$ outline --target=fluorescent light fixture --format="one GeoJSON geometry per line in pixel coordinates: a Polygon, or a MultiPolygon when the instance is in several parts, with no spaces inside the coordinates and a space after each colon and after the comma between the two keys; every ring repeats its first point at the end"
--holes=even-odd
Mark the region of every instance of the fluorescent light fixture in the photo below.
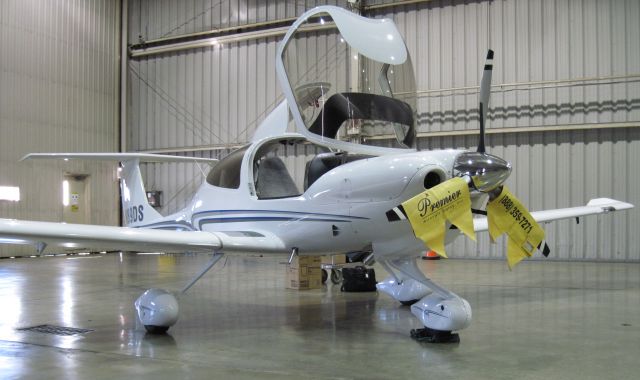
{"type": "Polygon", "coordinates": [[[0,238],[0,243],[5,244],[25,244],[29,243],[28,241],[20,239],[8,238],[0,238]]]}
{"type": "Polygon", "coordinates": [[[69,184],[68,180],[64,180],[62,184],[62,202],[63,206],[68,206],[69,204],[69,184]]]}
{"type": "Polygon", "coordinates": [[[11,186],[0,186],[0,200],[16,201],[14,202],[16,202],[20,200],[20,191],[19,187],[11,186]]]}

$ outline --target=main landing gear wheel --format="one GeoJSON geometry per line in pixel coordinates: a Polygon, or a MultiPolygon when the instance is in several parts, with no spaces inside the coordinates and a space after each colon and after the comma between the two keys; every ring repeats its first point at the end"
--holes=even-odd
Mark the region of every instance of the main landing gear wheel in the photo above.
{"type": "Polygon", "coordinates": [[[145,329],[148,333],[161,335],[166,333],[170,327],[168,326],[160,326],[148,325],[144,325],[145,329]]]}
{"type": "Polygon", "coordinates": [[[322,278],[321,279],[321,283],[324,284],[325,284],[328,278],[328,274],[327,271],[328,270],[322,269],[321,274],[322,278]]]}
{"type": "Polygon", "coordinates": [[[177,322],[179,314],[179,307],[177,299],[171,292],[163,289],[148,289],[135,301],[134,305],[138,315],[138,319],[145,328],[148,333],[155,334],[163,334],[167,332],[169,328],[177,322]]]}
{"type": "Polygon", "coordinates": [[[410,333],[412,338],[419,342],[436,343],[459,343],[460,341],[459,335],[450,331],[444,331],[436,330],[425,327],[421,329],[412,329],[410,333]]]}

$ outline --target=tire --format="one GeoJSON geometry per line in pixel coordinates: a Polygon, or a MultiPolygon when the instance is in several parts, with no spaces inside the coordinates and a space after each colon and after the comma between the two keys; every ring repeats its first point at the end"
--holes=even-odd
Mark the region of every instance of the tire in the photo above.
{"type": "Polygon", "coordinates": [[[170,326],[158,326],[150,325],[146,325],[144,326],[147,332],[151,334],[164,334],[168,331],[169,327],[170,326]]]}
{"type": "Polygon", "coordinates": [[[325,284],[328,278],[328,275],[327,270],[323,269],[322,270],[321,276],[322,276],[321,280],[322,284],[325,284]]]}
{"type": "Polygon", "coordinates": [[[419,300],[415,299],[417,300],[402,301],[398,301],[404,306],[410,306],[416,303],[419,300]]]}
{"type": "Polygon", "coordinates": [[[340,270],[332,269],[331,272],[331,282],[336,285],[341,283],[342,281],[342,272],[338,271],[340,270]]]}

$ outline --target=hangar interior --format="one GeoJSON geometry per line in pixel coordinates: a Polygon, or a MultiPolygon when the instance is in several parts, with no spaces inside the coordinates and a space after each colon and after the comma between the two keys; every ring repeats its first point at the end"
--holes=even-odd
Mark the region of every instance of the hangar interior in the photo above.
{"type": "MultiPolygon", "coordinates": [[[[511,162],[514,171],[506,183],[531,211],[583,205],[596,196],[640,204],[640,75],[640,3],[634,0],[441,1],[182,0],[50,0],[0,1],[0,218],[119,225],[119,169],[112,163],[81,161],[18,161],[30,152],[137,152],[220,159],[250,141],[257,127],[284,97],[275,75],[276,48],[290,24],[305,11],[319,5],[337,5],[369,17],[394,20],[413,59],[417,89],[417,148],[422,149],[474,149],[477,144],[479,86],[486,50],[492,48],[495,54],[487,130],[487,150],[511,162]]],[[[478,235],[478,242],[458,238],[447,250],[451,259],[419,264],[430,276],[467,298],[474,308],[474,320],[456,345],[424,345],[410,340],[408,330],[419,326],[409,310],[383,294],[343,294],[335,285],[302,292],[283,289],[283,255],[232,255],[201,280],[181,302],[182,320],[165,336],[148,336],[137,320],[131,303],[149,285],[179,290],[209,259],[204,255],[142,255],[117,253],[36,258],[33,246],[0,245],[0,299],[7,309],[0,318],[0,370],[6,378],[43,377],[112,378],[116,376],[278,378],[408,378],[431,374],[448,378],[604,378],[636,378],[640,348],[640,210],[631,211],[557,222],[543,226],[552,253],[547,259],[536,255],[510,272],[504,263],[506,241],[491,244],[488,234],[478,235]],[[91,332],[67,336],[19,330],[41,324],[86,328],[91,332]]],[[[140,165],[147,190],[161,192],[159,211],[165,216],[184,207],[207,176],[200,165],[188,163],[148,163],[140,165]]],[[[356,75],[338,77],[353,66],[319,30],[306,39],[297,60],[326,63],[340,80],[353,81],[356,75]]],[[[351,131],[342,138],[389,147],[394,137],[372,128],[351,131]]],[[[287,162],[299,176],[313,152],[291,150],[287,162]]],[[[385,278],[385,268],[375,265],[379,279],[385,278]]]]}

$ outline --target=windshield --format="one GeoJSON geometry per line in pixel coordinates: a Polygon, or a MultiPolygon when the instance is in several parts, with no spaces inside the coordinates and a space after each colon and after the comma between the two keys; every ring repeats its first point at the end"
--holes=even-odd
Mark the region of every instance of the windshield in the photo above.
{"type": "MultiPolygon", "coordinates": [[[[332,139],[350,139],[355,136],[364,144],[370,136],[388,136],[396,138],[396,147],[413,147],[415,138],[415,125],[416,93],[413,69],[409,55],[398,57],[390,56],[389,61],[397,64],[381,62],[359,52],[348,41],[354,41],[353,33],[348,36],[341,33],[328,14],[322,13],[309,18],[297,29],[283,50],[282,61],[299,111],[306,129],[313,134],[332,139]]],[[[382,25],[374,29],[383,33],[383,38],[391,39],[400,37],[388,32],[390,23],[382,25]]],[[[365,36],[362,46],[369,42],[365,36]]]]}

